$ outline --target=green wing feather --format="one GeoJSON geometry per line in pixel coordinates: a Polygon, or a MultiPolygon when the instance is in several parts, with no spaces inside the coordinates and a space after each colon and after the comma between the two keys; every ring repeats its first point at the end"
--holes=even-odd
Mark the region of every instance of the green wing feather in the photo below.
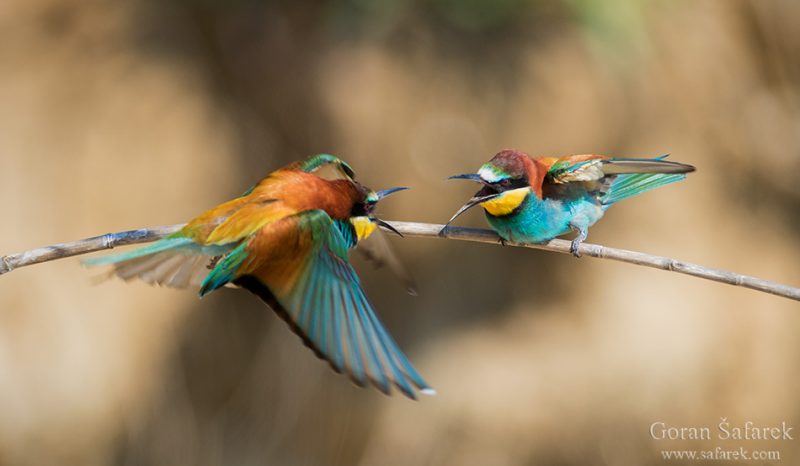
{"type": "Polygon", "coordinates": [[[358,385],[363,386],[370,382],[384,393],[389,393],[392,384],[408,397],[416,398],[415,387],[425,393],[434,392],[417,372],[383,326],[365,296],[356,273],[347,260],[348,243],[329,216],[321,209],[303,212],[279,221],[282,225],[271,225],[269,229],[255,235],[245,248],[238,248],[219,263],[207,278],[210,287],[222,286],[227,279],[255,293],[273,307],[276,311],[318,356],[328,361],[335,371],[345,373],[358,385]],[[258,249],[264,245],[285,245],[283,256],[271,247],[269,251],[258,249]],[[271,236],[266,239],[257,235],[271,236]]]}
{"type": "Polygon", "coordinates": [[[611,184],[609,189],[600,198],[601,203],[605,205],[609,205],[656,188],[672,183],[684,180],[687,176],[684,174],[626,174],[624,175],[617,175],[611,184]]]}
{"type": "Polygon", "coordinates": [[[684,180],[686,178],[686,174],[695,170],[694,166],[664,160],[669,154],[652,159],[633,159],[617,158],[609,160],[604,166],[604,172],[612,178],[609,188],[600,198],[602,204],[609,205],[631,197],[665,185],[684,180]]]}

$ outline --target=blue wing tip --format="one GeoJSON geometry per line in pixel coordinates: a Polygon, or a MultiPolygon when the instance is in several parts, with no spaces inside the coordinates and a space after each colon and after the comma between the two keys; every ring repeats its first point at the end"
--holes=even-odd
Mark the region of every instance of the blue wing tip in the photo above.
{"type": "Polygon", "coordinates": [[[213,273],[211,274],[209,274],[201,285],[201,287],[198,293],[200,298],[201,298],[212,292],[220,287],[225,285],[229,280],[221,280],[215,279],[218,277],[212,277],[213,273]]]}

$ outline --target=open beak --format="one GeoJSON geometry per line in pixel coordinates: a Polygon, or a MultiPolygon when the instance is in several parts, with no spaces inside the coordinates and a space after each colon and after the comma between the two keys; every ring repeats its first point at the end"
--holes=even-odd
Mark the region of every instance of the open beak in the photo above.
{"type": "Polygon", "coordinates": [[[483,181],[478,174],[474,173],[469,173],[465,174],[455,175],[448,177],[448,180],[455,179],[462,179],[474,181],[481,183],[483,183],[483,181]]]}
{"type": "Polygon", "coordinates": [[[481,196],[476,196],[472,198],[459,209],[445,225],[444,228],[447,228],[455,219],[466,211],[475,206],[481,203],[492,199],[500,195],[502,193],[492,193],[492,194],[481,196]]]}
{"type": "MultiPolygon", "coordinates": [[[[500,193],[492,193],[492,194],[480,196],[477,195],[472,198],[457,211],[444,227],[446,228],[459,216],[476,205],[494,198],[500,195],[500,193]]],[[[473,181],[486,185],[486,182],[476,173],[468,173],[464,174],[449,176],[447,180],[456,179],[461,179],[473,181]]]]}
{"type": "Polygon", "coordinates": [[[377,195],[378,200],[380,200],[396,192],[397,192],[409,189],[410,188],[404,187],[396,187],[394,188],[387,189],[379,191],[378,190],[375,194],[377,195]]]}
{"type": "Polygon", "coordinates": [[[387,222],[375,217],[369,216],[370,221],[387,230],[401,237],[405,237],[397,229],[387,222]]]}
{"type": "MultiPolygon", "coordinates": [[[[395,228],[390,224],[374,216],[370,215],[369,220],[379,226],[398,235],[398,236],[403,237],[403,235],[395,228]]],[[[378,201],[394,193],[405,190],[410,189],[406,187],[395,187],[375,192],[378,201]]]]}

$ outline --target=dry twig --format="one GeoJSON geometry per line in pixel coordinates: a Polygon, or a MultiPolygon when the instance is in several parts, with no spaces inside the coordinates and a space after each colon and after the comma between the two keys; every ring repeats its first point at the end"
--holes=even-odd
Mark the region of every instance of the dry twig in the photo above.
{"type": "MultiPolygon", "coordinates": [[[[718,282],[739,286],[791,299],[800,301],[800,288],[793,287],[754,277],[663,257],[633,251],[611,248],[593,244],[583,243],[578,251],[584,256],[615,260],[622,262],[681,273],[718,282]]],[[[154,241],[178,230],[183,225],[172,225],[147,229],[134,230],[108,234],[67,243],[63,243],[0,257],[0,275],[21,267],[112,248],[119,246],[154,241]]],[[[499,243],[499,238],[493,231],[482,229],[451,227],[441,233],[442,225],[411,222],[391,221],[392,225],[405,236],[414,237],[443,238],[486,243],[499,243]]],[[[566,240],[554,239],[546,243],[529,245],[504,243],[509,246],[524,247],[570,254],[570,242],[566,240]]]]}

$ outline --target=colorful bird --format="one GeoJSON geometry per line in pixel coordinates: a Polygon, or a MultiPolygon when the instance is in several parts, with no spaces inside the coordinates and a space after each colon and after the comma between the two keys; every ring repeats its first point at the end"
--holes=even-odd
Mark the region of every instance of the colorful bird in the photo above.
{"type": "Polygon", "coordinates": [[[180,288],[195,284],[200,286],[200,297],[226,285],[245,288],[263,299],[319,357],[326,360],[336,372],[345,372],[359,387],[371,383],[388,395],[393,384],[409,398],[416,399],[415,388],[426,395],[435,393],[413,367],[383,326],[367,300],[356,273],[348,261],[348,250],[372,234],[379,225],[396,232],[390,225],[376,218],[373,213],[378,201],[401,188],[374,192],[355,181],[353,171],[347,163],[331,155],[320,154],[301,162],[295,162],[270,174],[241,196],[211,209],[193,219],[179,231],[150,245],[132,251],[84,261],[89,265],[114,265],[111,274],[126,280],[138,278],[148,283],[180,288]],[[322,178],[321,173],[333,170],[333,179],[322,178]]]}
{"type": "Polygon", "coordinates": [[[694,166],[664,160],[667,156],[649,159],[637,158],[615,158],[598,155],[575,155],[560,157],[532,157],[518,150],[502,150],[474,174],[455,175],[449,179],[467,179],[482,183],[483,187],[450,219],[445,228],[457,217],[475,205],[482,205],[489,224],[504,241],[523,243],[541,243],[572,231],[579,232],[570,245],[572,254],[579,258],[579,246],[587,237],[588,229],[601,218],[609,207],[617,202],[667,184],[685,179],[686,174],[695,170],[694,166]]]}

